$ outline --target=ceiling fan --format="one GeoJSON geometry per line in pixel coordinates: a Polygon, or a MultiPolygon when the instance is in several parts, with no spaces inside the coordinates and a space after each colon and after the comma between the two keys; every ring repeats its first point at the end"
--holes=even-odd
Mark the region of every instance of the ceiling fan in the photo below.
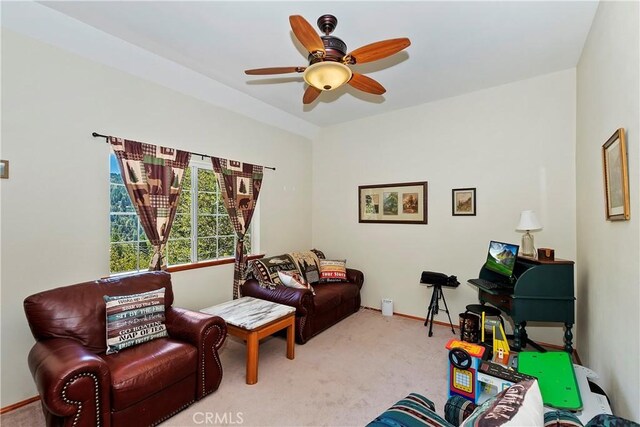
{"type": "Polygon", "coordinates": [[[303,97],[303,104],[310,104],[324,91],[334,90],[346,83],[361,91],[381,96],[387,90],[375,80],[362,74],[353,72],[348,65],[367,63],[385,58],[401,51],[410,45],[410,40],[406,38],[390,39],[369,44],[348,53],[346,44],[339,38],[331,35],[337,24],[337,18],[331,14],[321,15],[316,24],[325,35],[319,36],[310,24],[302,16],[293,15],[288,18],[293,32],[296,37],[309,53],[308,57],[309,67],[276,67],[244,70],[247,75],[262,75],[296,73],[303,73],[304,80],[308,85],[303,97]]]}

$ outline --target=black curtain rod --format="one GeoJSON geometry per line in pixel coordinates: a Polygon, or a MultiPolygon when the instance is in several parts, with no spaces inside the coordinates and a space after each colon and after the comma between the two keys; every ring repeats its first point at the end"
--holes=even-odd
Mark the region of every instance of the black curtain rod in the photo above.
{"type": "MultiPolygon", "coordinates": [[[[109,136],[97,133],[98,132],[93,132],[92,135],[94,137],[100,137],[105,138],[105,139],[108,143],[108,140],[109,136]]],[[[213,157],[209,155],[192,152],[189,152],[193,155],[210,158],[213,157]]],[[[274,167],[263,166],[263,168],[273,170],[275,171],[277,169],[274,167]]]]}

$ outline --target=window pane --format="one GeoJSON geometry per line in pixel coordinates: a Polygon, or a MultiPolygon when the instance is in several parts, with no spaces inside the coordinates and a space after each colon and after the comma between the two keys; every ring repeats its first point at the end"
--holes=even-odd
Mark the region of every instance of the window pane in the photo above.
{"type": "Polygon", "coordinates": [[[216,217],[214,216],[198,215],[198,237],[211,237],[216,236],[216,217]]]}
{"type": "Polygon", "coordinates": [[[185,170],[183,177],[182,184],[182,190],[190,190],[191,188],[191,167],[187,167],[185,170]]]}
{"type": "Polygon", "coordinates": [[[122,179],[118,160],[117,159],[113,152],[112,152],[109,159],[110,175],[110,183],[124,184],[122,179]]]}
{"type": "Polygon", "coordinates": [[[235,235],[230,219],[228,215],[221,215],[217,217],[218,219],[218,235],[222,236],[225,235],[235,235]]]}
{"type": "Polygon", "coordinates": [[[137,229],[138,225],[137,217],[135,214],[129,215],[128,214],[122,215],[117,215],[111,214],[111,242],[133,241],[137,241],[137,229]]]}
{"type": "Polygon", "coordinates": [[[110,184],[110,212],[135,212],[134,206],[132,204],[126,189],[123,185],[118,185],[110,184]]]}
{"type": "Polygon", "coordinates": [[[190,190],[183,188],[180,194],[177,208],[176,212],[181,213],[190,214],[191,210],[191,194],[190,190]]]}
{"type": "Polygon", "coordinates": [[[216,196],[214,193],[206,193],[198,192],[198,214],[216,214],[215,208],[216,196]]]}
{"type": "Polygon", "coordinates": [[[167,243],[168,253],[168,259],[167,261],[169,265],[183,264],[191,262],[191,240],[171,240],[167,243]]]}
{"type": "Polygon", "coordinates": [[[218,256],[223,257],[234,256],[235,248],[235,237],[222,237],[218,239],[219,248],[218,249],[218,256]]]}
{"type": "Polygon", "coordinates": [[[153,249],[151,244],[147,241],[141,241],[139,244],[139,269],[144,270],[148,269],[153,255],[153,249]]]}
{"type": "Polygon", "coordinates": [[[184,238],[191,239],[191,215],[177,213],[174,220],[170,233],[170,239],[184,238]]]}
{"type": "Polygon", "coordinates": [[[215,191],[215,187],[216,179],[213,170],[203,169],[198,168],[198,190],[201,191],[211,191],[211,192],[215,191]]]}
{"type": "Polygon", "coordinates": [[[110,269],[111,273],[116,273],[137,270],[137,243],[112,243],[110,247],[110,269]]]}
{"type": "Polygon", "coordinates": [[[197,248],[198,256],[198,261],[201,261],[215,259],[216,257],[217,242],[215,237],[211,238],[198,238],[198,250],[197,248]]]}
{"type": "Polygon", "coordinates": [[[224,200],[222,195],[218,195],[217,200],[217,210],[218,214],[228,215],[226,208],[224,205],[224,200]]]}
{"type": "Polygon", "coordinates": [[[249,230],[245,235],[243,241],[244,246],[244,250],[243,253],[246,254],[251,254],[251,234],[249,230]]]}

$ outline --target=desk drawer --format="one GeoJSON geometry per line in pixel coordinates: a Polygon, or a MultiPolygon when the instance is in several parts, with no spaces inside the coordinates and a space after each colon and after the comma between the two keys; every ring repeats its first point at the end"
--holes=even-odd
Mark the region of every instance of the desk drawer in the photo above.
{"type": "Polygon", "coordinates": [[[512,299],[510,295],[504,295],[490,294],[484,291],[480,291],[480,298],[481,300],[491,304],[503,311],[510,314],[512,307],[512,299]]]}

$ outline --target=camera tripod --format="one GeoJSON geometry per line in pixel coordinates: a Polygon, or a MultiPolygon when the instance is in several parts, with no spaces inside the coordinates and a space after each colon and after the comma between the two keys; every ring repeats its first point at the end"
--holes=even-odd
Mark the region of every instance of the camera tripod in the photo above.
{"type": "Polygon", "coordinates": [[[457,334],[455,333],[451,319],[447,305],[446,300],[442,291],[442,286],[438,284],[433,284],[433,290],[428,310],[427,316],[425,320],[424,326],[427,326],[430,322],[428,335],[430,338],[433,334],[432,331],[434,315],[438,313],[439,309],[439,301],[441,298],[444,303],[445,308],[444,310],[447,314],[453,335],[457,334]]]}

